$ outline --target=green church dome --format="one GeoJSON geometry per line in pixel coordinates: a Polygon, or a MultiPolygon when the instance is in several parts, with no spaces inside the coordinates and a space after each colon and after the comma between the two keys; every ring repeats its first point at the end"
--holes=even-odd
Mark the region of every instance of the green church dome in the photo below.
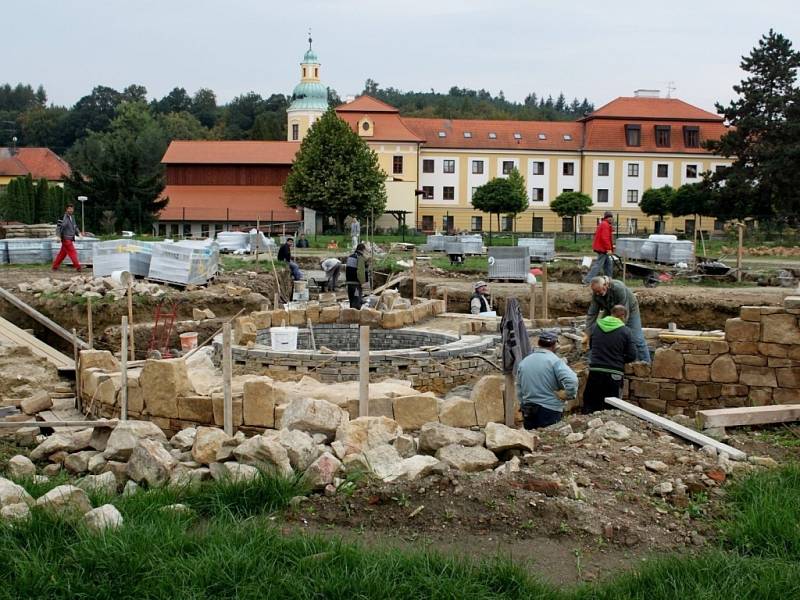
{"type": "Polygon", "coordinates": [[[303,63],[319,63],[318,57],[316,53],[310,48],[304,53],[303,63]]]}
{"type": "Polygon", "coordinates": [[[318,82],[301,82],[293,89],[292,100],[288,110],[320,110],[325,111],[328,107],[328,91],[326,86],[318,82]]]}

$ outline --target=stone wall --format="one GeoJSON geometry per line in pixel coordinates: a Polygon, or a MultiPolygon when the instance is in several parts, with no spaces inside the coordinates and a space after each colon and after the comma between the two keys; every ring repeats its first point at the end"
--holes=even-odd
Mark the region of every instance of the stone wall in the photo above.
{"type": "Polygon", "coordinates": [[[727,319],[724,335],[712,337],[689,336],[684,340],[666,335],[661,338],[672,341],[655,350],[652,367],[636,363],[629,366],[629,379],[626,386],[628,398],[646,409],[671,414],[683,413],[693,415],[696,410],[712,408],[800,403],[800,295],[785,298],[783,307],[742,306],[738,318],[727,319]]]}

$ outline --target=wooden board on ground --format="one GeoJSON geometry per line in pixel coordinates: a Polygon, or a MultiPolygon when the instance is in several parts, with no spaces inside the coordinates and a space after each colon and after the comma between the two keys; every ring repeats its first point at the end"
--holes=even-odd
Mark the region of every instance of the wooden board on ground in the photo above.
{"type": "Polygon", "coordinates": [[[387,289],[392,286],[402,283],[411,278],[404,275],[391,279],[384,284],[376,288],[369,293],[375,295],[376,295],[387,289]]]}
{"type": "Polygon", "coordinates": [[[67,342],[72,343],[76,341],[80,349],[89,349],[88,344],[79,338],[73,341],[73,335],[68,331],[20,299],[10,292],[0,286],[0,297],[28,316],[32,318],[58,335],[67,342]]]}
{"type": "Polygon", "coordinates": [[[699,423],[703,428],[716,427],[725,427],[777,423],[800,421],[800,404],[794,405],[785,405],[729,408],[697,411],[696,415],[699,423]]]}
{"type": "Polygon", "coordinates": [[[32,351],[36,355],[46,359],[57,367],[60,371],[74,371],[75,367],[73,359],[67,356],[23,330],[4,318],[0,317],[0,343],[5,343],[9,345],[28,346],[32,351]]]}
{"type": "Polygon", "coordinates": [[[745,460],[748,456],[743,452],[730,446],[666,418],[629,403],[618,398],[610,397],[604,399],[609,405],[649,422],[669,432],[679,436],[701,446],[709,445],[713,447],[719,452],[726,452],[732,460],[745,460]]]}
{"type": "Polygon", "coordinates": [[[63,432],[76,431],[81,429],[82,427],[75,425],[71,423],[85,421],[85,415],[73,408],[70,410],[53,410],[41,412],[36,416],[49,425],[46,426],[53,427],[56,431],[63,432]],[[65,423],[70,423],[69,426],[62,425],[65,423]]]}

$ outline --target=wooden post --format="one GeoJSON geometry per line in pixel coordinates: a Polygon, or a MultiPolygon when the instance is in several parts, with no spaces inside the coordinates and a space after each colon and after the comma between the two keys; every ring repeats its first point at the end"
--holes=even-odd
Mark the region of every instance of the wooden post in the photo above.
{"type": "Polygon", "coordinates": [[[130,360],[135,360],[135,353],[134,330],[133,310],[132,295],[133,291],[132,284],[132,278],[128,283],[128,321],[130,341],[130,360]]]}
{"type": "Polygon", "coordinates": [[[548,296],[548,268],[547,263],[543,263],[542,274],[542,302],[543,306],[542,309],[543,319],[549,319],[548,312],[549,299],[548,296]]]}
{"type": "Polygon", "coordinates": [[[128,418],[128,351],[127,347],[128,343],[128,330],[129,326],[127,317],[123,316],[121,327],[121,349],[120,353],[121,361],[121,391],[120,417],[125,422],[128,418]]]}
{"type": "Polygon", "coordinates": [[[359,353],[359,416],[368,416],[369,410],[369,366],[370,326],[360,326],[359,353]]]}
{"type": "Polygon", "coordinates": [[[75,328],[72,329],[73,353],[74,366],[76,377],[75,390],[76,394],[75,405],[76,409],[82,410],[81,385],[80,358],[80,350],[79,350],[77,333],[75,328]]]}
{"type": "Polygon", "coordinates": [[[93,349],[93,318],[92,301],[92,297],[88,295],[87,300],[87,316],[88,344],[90,349],[93,349]]]}
{"type": "Polygon", "coordinates": [[[447,313],[448,297],[448,292],[447,288],[443,288],[443,298],[444,310],[443,312],[447,313]]]}
{"type": "Polygon", "coordinates": [[[223,420],[224,430],[227,435],[233,436],[232,410],[232,392],[231,388],[232,370],[231,339],[231,324],[227,321],[223,326],[223,353],[222,357],[223,375],[223,420]]]}
{"type": "Polygon", "coordinates": [[[623,258],[622,263],[623,268],[622,273],[622,279],[624,283],[626,280],[626,275],[627,263],[626,259],[623,258]]]}
{"type": "Polygon", "coordinates": [[[259,255],[260,233],[260,221],[261,220],[257,219],[256,233],[255,240],[256,240],[255,247],[255,257],[256,269],[258,272],[259,259],[259,255]]]}
{"type": "Polygon", "coordinates": [[[274,303],[273,310],[277,310],[279,309],[280,301],[280,293],[276,292],[274,295],[274,303]]]}
{"type": "Polygon", "coordinates": [[[309,331],[312,350],[315,351],[317,350],[312,322],[310,318],[308,318],[307,321],[307,326],[309,331]]]}
{"type": "Polygon", "coordinates": [[[535,284],[531,283],[529,287],[529,306],[530,318],[532,325],[535,318],[535,293],[536,289],[535,284]]]}
{"type": "Polygon", "coordinates": [[[412,297],[411,302],[413,306],[414,299],[417,297],[417,251],[416,246],[412,252],[412,297]]]}
{"type": "Polygon", "coordinates": [[[505,425],[509,427],[513,427],[516,408],[517,398],[515,382],[515,378],[513,373],[505,373],[504,396],[504,413],[505,425]]]}
{"type": "Polygon", "coordinates": [[[742,264],[743,252],[744,230],[745,226],[743,222],[739,222],[741,223],[737,223],[738,231],[738,237],[737,260],[737,281],[741,283],[742,277],[742,264]]]}

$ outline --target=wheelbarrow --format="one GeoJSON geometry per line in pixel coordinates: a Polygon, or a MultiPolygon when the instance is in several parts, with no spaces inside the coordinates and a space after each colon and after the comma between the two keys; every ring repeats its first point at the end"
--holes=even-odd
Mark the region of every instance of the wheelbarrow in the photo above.
{"type": "Polygon", "coordinates": [[[618,272],[624,272],[629,276],[636,278],[641,278],[645,287],[652,288],[657,286],[660,282],[660,273],[651,267],[646,265],[624,261],[622,258],[615,254],[610,255],[614,266],[618,272]]]}

